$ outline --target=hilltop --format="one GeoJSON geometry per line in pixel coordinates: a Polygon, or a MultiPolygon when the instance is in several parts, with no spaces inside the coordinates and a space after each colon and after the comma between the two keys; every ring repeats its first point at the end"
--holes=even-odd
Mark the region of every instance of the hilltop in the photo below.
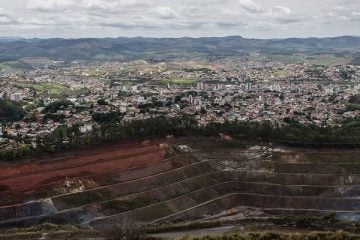
{"type": "Polygon", "coordinates": [[[151,59],[202,58],[220,58],[224,57],[245,55],[250,53],[277,54],[292,54],[296,53],[315,54],[325,54],[350,55],[357,59],[356,53],[360,51],[360,37],[345,36],[330,38],[308,38],[270,39],[249,39],[238,36],[228,36],[230,37],[176,38],[144,38],[140,37],[132,38],[100,38],[66,39],[57,38],[51,39],[28,39],[10,38],[0,39],[0,61],[5,61],[16,60],[27,57],[47,57],[54,60],[68,61],[81,60],[87,60],[114,59],[125,60],[147,58],[151,59]]]}

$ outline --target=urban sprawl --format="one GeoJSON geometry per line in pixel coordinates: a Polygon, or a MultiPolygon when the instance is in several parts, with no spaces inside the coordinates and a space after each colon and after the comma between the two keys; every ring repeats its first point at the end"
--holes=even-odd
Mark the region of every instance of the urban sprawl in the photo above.
{"type": "Polygon", "coordinates": [[[16,137],[29,139],[35,146],[37,136],[49,134],[60,126],[78,126],[80,132],[84,134],[91,131],[99,122],[97,115],[113,113],[121,117],[119,122],[128,122],[161,116],[174,117],[185,114],[193,117],[201,127],[213,122],[223,123],[227,121],[268,122],[275,126],[282,126],[294,121],[303,124],[313,124],[320,127],[339,126],[346,120],[360,116],[358,105],[350,103],[351,98],[360,94],[360,67],[351,65],[324,66],[307,63],[282,63],[275,61],[228,60],[208,63],[192,61],[176,61],[172,62],[150,61],[85,63],[76,62],[66,65],[62,62],[52,62],[37,66],[35,59],[28,59],[36,67],[26,71],[0,71],[0,99],[16,102],[24,109],[25,115],[22,120],[3,122],[0,133],[1,141],[8,144],[16,137]]]}

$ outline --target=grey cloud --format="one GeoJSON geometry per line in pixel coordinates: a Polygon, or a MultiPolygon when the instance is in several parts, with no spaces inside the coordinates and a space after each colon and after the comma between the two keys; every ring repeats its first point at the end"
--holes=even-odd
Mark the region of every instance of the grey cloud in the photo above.
{"type": "Polygon", "coordinates": [[[117,3],[112,1],[96,0],[83,0],[82,3],[81,3],[84,8],[95,10],[109,10],[113,9],[117,7],[117,3]]]}
{"type": "Polygon", "coordinates": [[[4,16],[0,16],[0,25],[14,23],[14,21],[8,17],[4,16]]]}
{"type": "Polygon", "coordinates": [[[300,1],[286,0],[180,0],[173,1],[165,0],[11,0],[0,0],[0,5],[3,9],[0,13],[0,35],[11,29],[12,34],[22,36],[46,36],[50,37],[65,36],[73,37],[80,36],[96,36],[100,37],[113,36],[131,36],[135,35],[150,36],[197,36],[242,35],[246,37],[259,37],[314,36],[319,32],[323,35],[360,35],[360,31],[358,27],[360,20],[360,0],[304,0],[300,1]]]}
{"type": "Polygon", "coordinates": [[[176,18],[177,14],[173,9],[167,6],[162,6],[164,7],[157,7],[152,9],[152,13],[153,12],[161,18],[166,19],[171,19],[176,18]]]}
{"type": "Polygon", "coordinates": [[[28,0],[26,5],[29,9],[33,10],[49,12],[55,12],[67,10],[81,11],[92,10],[104,10],[108,11],[125,10],[131,8],[136,8],[147,7],[151,6],[149,0],[118,0],[120,1],[112,0],[28,0]]]}
{"type": "Polygon", "coordinates": [[[75,6],[76,6],[76,2],[73,0],[29,0],[27,3],[27,7],[30,9],[44,11],[57,11],[64,10],[70,7],[75,6]]]}
{"type": "Polygon", "coordinates": [[[319,15],[318,20],[323,22],[323,23],[328,25],[331,24],[340,24],[344,22],[360,22],[360,2],[359,0],[359,5],[356,7],[350,7],[346,5],[339,5],[333,6],[330,10],[319,15]]]}
{"type": "Polygon", "coordinates": [[[260,13],[264,11],[262,7],[254,2],[253,0],[238,0],[238,1],[242,8],[249,12],[254,13],[260,13]]]}
{"type": "Polygon", "coordinates": [[[99,26],[106,27],[114,28],[129,29],[156,29],[156,26],[152,25],[144,24],[145,23],[127,22],[115,22],[111,21],[113,22],[107,22],[99,23],[99,26]]]}
{"type": "Polygon", "coordinates": [[[285,15],[289,15],[291,13],[291,9],[288,8],[284,6],[274,6],[271,11],[272,14],[273,12],[273,14],[282,16],[285,15]]]}
{"type": "Polygon", "coordinates": [[[275,22],[283,24],[290,24],[297,23],[305,21],[305,19],[299,16],[292,14],[292,13],[291,9],[284,6],[274,6],[268,13],[269,18],[272,18],[275,22]]]}
{"type": "Polygon", "coordinates": [[[302,19],[294,17],[295,18],[288,17],[285,17],[281,18],[276,18],[275,21],[283,24],[298,23],[302,21],[302,19]]]}
{"type": "Polygon", "coordinates": [[[218,27],[225,28],[233,28],[236,27],[234,28],[244,27],[248,25],[240,22],[215,22],[214,25],[218,27]]]}
{"type": "Polygon", "coordinates": [[[95,9],[112,10],[127,8],[143,7],[147,7],[151,6],[150,2],[147,0],[122,0],[118,1],[114,0],[83,0],[77,5],[81,8],[95,9]]]}
{"type": "Polygon", "coordinates": [[[0,25],[1,25],[17,24],[18,20],[12,16],[9,15],[6,10],[5,10],[1,8],[0,9],[0,25]]]}
{"type": "Polygon", "coordinates": [[[195,17],[195,18],[199,17],[203,17],[206,16],[205,11],[204,13],[203,8],[198,7],[194,6],[191,6],[187,7],[183,7],[181,10],[181,14],[184,16],[192,18],[195,17]]]}

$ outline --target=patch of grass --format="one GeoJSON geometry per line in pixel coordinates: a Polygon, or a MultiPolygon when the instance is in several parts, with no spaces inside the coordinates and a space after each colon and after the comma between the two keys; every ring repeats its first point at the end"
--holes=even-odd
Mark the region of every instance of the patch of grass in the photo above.
{"type": "Polygon", "coordinates": [[[213,221],[211,222],[194,222],[186,223],[182,225],[173,225],[168,223],[155,227],[149,228],[145,231],[149,234],[152,234],[168,232],[177,231],[182,231],[198,229],[211,228],[222,226],[222,222],[220,221],[213,221]]]}
{"type": "Polygon", "coordinates": [[[337,56],[330,54],[323,54],[319,55],[316,55],[308,58],[308,60],[310,63],[318,65],[331,66],[337,65],[348,64],[351,62],[352,59],[353,58],[344,56],[344,57],[337,56]]]}
{"type": "Polygon", "coordinates": [[[167,84],[171,84],[186,85],[191,85],[197,82],[197,81],[193,79],[178,78],[176,79],[171,79],[158,81],[157,83],[165,85],[167,84]]]}
{"type": "Polygon", "coordinates": [[[292,63],[303,62],[305,61],[304,56],[300,55],[288,54],[272,54],[270,55],[266,54],[264,55],[268,57],[266,58],[272,59],[272,60],[284,63],[292,63]]]}
{"type": "Polygon", "coordinates": [[[194,79],[174,79],[171,81],[177,84],[192,84],[196,82],[194,79]]]}
{"type": "Polygon", "coordinates": [[[63,205],[67,208],[72,208],[81,206],[95,202],[103,201],[107,199],[115,198],[116,194],[106,190],[101,190],[97,191],[90,191],[68,195],[53,199],[54,204],[60,209],[63,205]]]}
{"type": "Polygon", "coordinates": [[[358,163],[360,158],[360,154],[355,153],[348,152],[350,153],[340,153],[342,154],[336,153],[321,154],[313,153],[309,153],[304,156],[304,162],[323,163],[358,163]]]}
{"type": "Polygon", "coordinates": [[[290,234],[280,233],[269,232],[259,233],[252,233],[245,235],[239,233],[227,234],[220,236],[213,236],[197,237],[193,238],[191,237],[185,237],[181,240],[311,240],[351,240],[355,240],[359,239],[359,235],[352,234],[341,231],[336,232],[316,232],[303,234],[297,233],[288,233],[290,234]]]}
{"type": "Polygon", "coordinates": [[[72,225],[60,225],[49,223],[43,223],[45,224],[38,225],[31,227],[27,228],[17,229],[16,230],[19,234],[21,233],[40,232],[47,232],[66,231],[79,231],[79,227],[72,225]]]}
{"type": "Polygon", "coordinates": [[[289,73],[285,70],[278,70],[275,74],[276,77],[286,77],[288,74],[289,73]]]}
{"type": "Polygon", "coordinates": [[[166,216],[174,213],[174,210],[170,209],[170,208],[166,203],[162,203],[147,210],[144,215],[143,218],[144,221],[150,221],[153,219],[154,219],[166,216]]]}
{"type": "Polygon", "coordinates": [[[103,77],[107,74],[101,70],[97,69],[92,69],[89,73],[90,76],[99,77],[103,77]]]}
{"type": "Polygon", "coordinates": [[[19,61],[7,61],[9,62],[4,62],[0,63],[0,71],[3,70],[7,71],[12,70],[27,70],[32,69],[32,66],[26,63],[19,61]]]}
{"type": "Polygon", "coordinates": [[[70,91],[69,87],[60,84],[54,83],[43,83],[25,82],[16,82],[14,85],[18,87],[25,88],[31,88],[39,92],[44,95],[55,97],[63,97],[68,96],[68,95],[70,91]]]}
{"type": "Polygon", "coordinates": [[[124,212],[151,205],[159,202],[158,201],[158,200],[150,198],[136,198],[138,199],[128,200],[115,200],[103,203],[102,206],[103,208],[111,211],[115,211],[117,213],[124,212]]]}
{"type": "Polygon", "coordinates": [[[274,54],[268,55],[268,54],[264,56],[266,56],[270,59],[281,62],[286,63],[307,62],[317,65],[332,66],[337,65],[348,64],[352,61],[352,57],[350,56],[337,56],[333,54],[316,54],[312,55],[306,54],[274,54]]]}
{"type": "Polygon", "coordinates": [[[349,103],[347,106],[347,111],[360,111],[360,104],[355,104],[349,103]]]}

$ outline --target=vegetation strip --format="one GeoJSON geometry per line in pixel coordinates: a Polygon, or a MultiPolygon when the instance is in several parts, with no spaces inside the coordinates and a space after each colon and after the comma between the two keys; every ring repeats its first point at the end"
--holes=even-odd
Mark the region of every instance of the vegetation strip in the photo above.
{"type": "MultiPolygon", "coordinates": [[[[273,197],[287,198],[298,199],[350,199],[359,199],[357,198],[336,198],[314,197],[304,197],[300,196],[296,197],[288,196],[266,195],[262,194],[244,193],[229,193],[215,199],[210,200],[198,205],[185,210],[180,211],[174,214],[168,215],[170,216],[164,217],[166,218],[177,215],[181,213],[207,204],[224,198],[230,196],[235,196],[244,195],[252,196],[273,197]]],[[[108,216],[102,217],[97,217],[90,221],[84,223],[85,225],[96,221],[126,214],[144,209],[149,208],[173,201],[193,194],[194,193],[198,193],[209,189],[213,187],[206,187],[208,188],[204,188],[190,192],[186,194],[164,201],[155,204],[125,212],[108,216]]],[[[340,212],[355,212],[353,211],[348,211],[344,210],[346,211],[337,211],[340,212]]],[[[150,223],[154,223],[158,220],[156,220],[150,223]]]]}

